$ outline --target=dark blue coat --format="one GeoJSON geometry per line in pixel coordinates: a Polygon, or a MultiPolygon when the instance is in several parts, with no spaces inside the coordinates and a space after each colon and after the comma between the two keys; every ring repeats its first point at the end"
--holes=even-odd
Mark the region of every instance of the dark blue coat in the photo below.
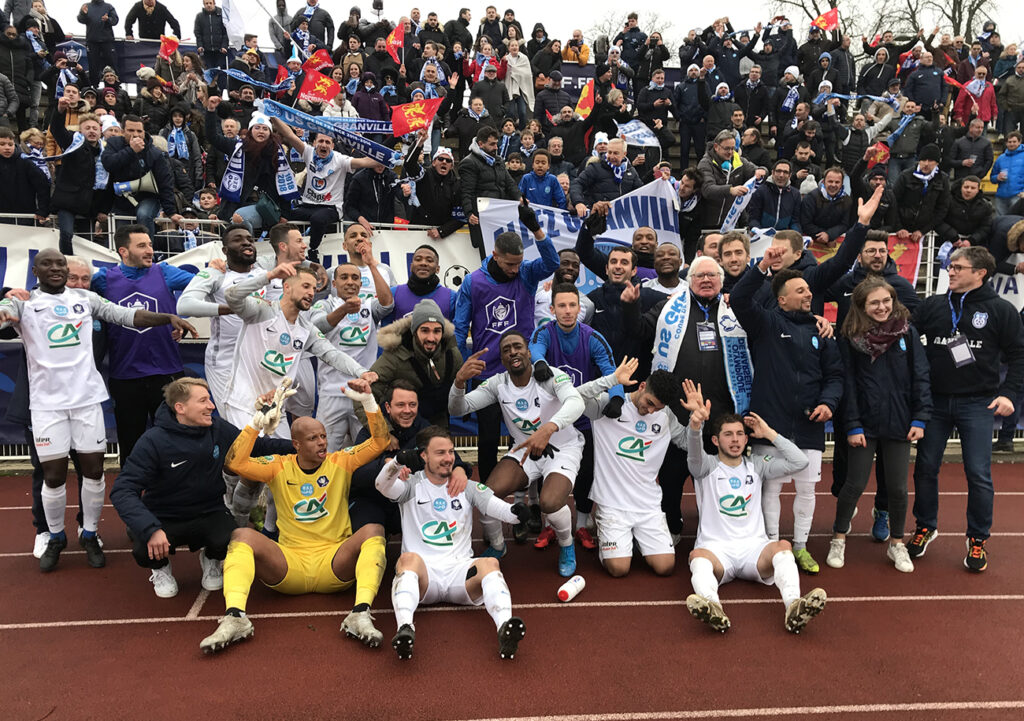
{"type": "Polygon", "coordinates": [[[684,79],[672,88],[673,112],[680,123],[693,124],[704,122],[708,100],[708,91],[707,84],[699,79],[684,79]]]}
{"type": "MultiPolygon", "coordinates": [[[[850,308],[853,289],[868,276],[868,270],[858,263],[849,272],[833,284],[825,294],[824,302],[835,302],[837,306],[837,316],[836,325],[840,329],[850,308]]],[[[898,300],[913,313],[921,301],[913,285],[899,274],[899,268],[890,256],[882,270],[881,276],[896,292],[898,300]]]]}
{"type": "Polygon", "coordinates": [[[823,423],[809,421],[809,415],[820,403],[828,406],[835,415],[843,393],[843,366],[837,342],[819,337],[814,316],[810,313],[783,311],[777,306],[767,310],[753,298],[768,279],[757,267],[746,271],[734,287],[730,299],[731,306],[748,336],[754,367],[754,374],[750,410],[761,416],[772,428],[802,449],[825,450],[825,427],[823,423]]]}
{"type": "MultiPolygon", "coordinates": [[[[241,431],[220,417],[214,417],[212,426],[196,427],[180,424],[166,404],[161,404],[157,412],[154,426],[143,434],[131,452],[110,493],[111,501],[121,518],[137,539],[146,540],[167,521],[181,521],[224,509],[224,480],[222,474],[226,453],[241,431]]],[[[256,440],[251,456],[295,453],[290,441],[262,438],[256,440]]]]}
{"type": "Polygon", "coordinates": [[[932,412],[928,361],[918,331],[911,325],[907,332],[873,363],[870,356],[855,349],[846,337],[840,339],[839,344],[845,370],[845,391],[839,421],[833,425],[845,435],[863,433],[866,437],[905,441],[912,424],[923,429],[932,412]]]}

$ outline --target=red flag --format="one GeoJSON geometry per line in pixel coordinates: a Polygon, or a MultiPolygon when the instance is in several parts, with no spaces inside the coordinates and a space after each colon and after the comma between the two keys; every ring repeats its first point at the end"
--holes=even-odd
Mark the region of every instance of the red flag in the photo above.
{"type": "Polygon", "coordinates": [[[816,26],[821,29],[827,32],[832,31],[838,28],[839,20],[839,15],[837,7],[832,9],[820,15],[813,21],[812,25],[816,26]]]}
{"type": "Polygon", "coordinates": [[[872,169],[875,165],[887,163],[889,158],[890,150],[889,146],[883,142],[877,142],[869,148],[867,156],[867,165],[868,169],[872,169]]]}
{"type": "Polygon", "coordinates": [[[309,72],[319,71],[321,68],[334,66],[330,56],[326,49],[319,49],[302,64],[302,70],[309,72]]]}
{"type": "Polygon", "coordinates": [[[388,36],[386,40],[386,49],[396,63],[400,64],[402,63],[395,49],[404,49],[404,27],[399,34],[399,27],[396,27],[388,36]]]}
{"type": "Polygon", "coordinates": [[[946,83],[954,86],[962,90],[967,91],[966,86],[958,81],[954,78],[949,75],[943,75],[944,79],[946,83]]]}
{"type": "Polygon", "coordinates": [[[176,51],[179,45],[179,40],[174,36],[160,35],[160,45],[158,53],[158,57],[165,59],[169,59],[176,51]]]}
{"type": "Polygon", "coordinates": [[[593,110],[594,104],[595,80],[591,78],[581,91],[578,102],[575,109],[576,113],[585,120],[593,110]]]}
{"type": "Polygon", "coordinates": [[[392,116],[393,134],[395,138],[417,130],[428,127],[436,114],[442,101],[441,97],[399,105],[392,107],[392,116]]]}
{"type": "Polygon", "coordinates": [[[322,103],[331,101],[341,90],[340,85],[332,79],[317,72],[306,73],[298,96],[299,99],[311,102],[318,102],[322,103]]]}
{"type": "MultiPolygon", "coordinates": [[[[288,77],[289,73],[287,67],[283,64],[278,65],[275,80],[275,84],[280,83],[288,77]]],[[[275,97],[279,99],[284,97],[288,90],[282,90],[275,93],[275,97]]]]}

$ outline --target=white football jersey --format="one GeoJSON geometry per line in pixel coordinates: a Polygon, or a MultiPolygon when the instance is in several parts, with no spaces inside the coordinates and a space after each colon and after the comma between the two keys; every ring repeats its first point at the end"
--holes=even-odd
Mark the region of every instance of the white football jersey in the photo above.
{"type": "Polygon", "coordinates": [[[448,495],[446,484],[436,485],[428,481],[422,471],[410,476],[402,493],[395,501],[400,504],[402,527],[402,551],[418,553],[428,566],[442,567],[472,558],[473,506],[477,507],[482,512],[493,492],[484,485],[470,482],[463,492],[454,497],[448,495]]]}
{"type": "MultiPolygon", "coordinates": [[[[347,354],[361,366],[370,367],[376,360],[378,352],[377,327],[380,318],[375,310],[381,308],[374,298],[363,299],[360,311],[345,315],[334,328],[330,328],[326,322],[326,316],[345,303],[338,297],[329,297],[314,304],[310,311],[310,319],[317,328],[321,330],[333,347],[347,354]]],[[[320,395],[343,396],[343,386],[353,378],[326,364],[319,364],[317,373],[320,395]]]]}

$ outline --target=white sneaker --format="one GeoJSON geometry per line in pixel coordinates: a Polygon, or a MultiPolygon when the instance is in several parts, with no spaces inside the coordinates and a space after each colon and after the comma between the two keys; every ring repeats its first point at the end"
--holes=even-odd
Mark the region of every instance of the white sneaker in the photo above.
{"type": "Polygon", "coordinates": [[[838,569],[843,567],[845,563],[845,547],[846,543],[845,539],[832,538],[830,542],[830,546],[826,562],[828,566],[838,569]]]}
{"type": "Polygon", "coordinates": [[[201,641],[200,648],[204,653],[212,653],[222,650],[231,644],[252,637],[254,633],[253,623],[245,616],[238,617],[225,614],[221,619],[215,632],[201,641]]]}
{"type": "Polygon", "coordinates": [[[206,556],[205,549],[200,551],[199,558],[202,570],[202,578],[201,582],[202,588],[208,591],[215,591],[223,589],[223,580],[222,561],[211,559],[206,556]]]}
{"type": "Polygon", "coordinates": [[[41,558],[48,544],[50,537],[49,532],[37,533],[34,540],[33,555],[37,559],[41,558]]]}
{"type": "Polygon", "coordinates": [[[168,565],[157,569],[153,569],[149,580],[153,583],[156,595],[161,598],[171,598],[177,595],[178,591],[178,585],[172,573],[170,562],[168,565]]]}
{"type": "Polygon", "coordinates": [[[368,610],[359,612],[350,612],[345,618],[341,626],[340,630],[350,637],[358,639],[367,646],[375,648],[381,646],[382,634],[373,624],[373,618],[368,610]]]}
{"type": "Polygon", "coordinates": [[[914,571],[914,566],[905,544],[901,542],[888,545],[887,556],[894,564],[896,569],[901,572],[910,573],[914,571]]]}

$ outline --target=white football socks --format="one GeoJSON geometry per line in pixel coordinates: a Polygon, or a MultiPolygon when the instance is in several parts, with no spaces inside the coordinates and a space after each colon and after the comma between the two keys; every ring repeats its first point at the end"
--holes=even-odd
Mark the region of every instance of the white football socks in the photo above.
{"type": "Polygon", "coordinates": [[[780,591],[784,606],[788,609],[791,603],[800,597],[799,571],[793,553],[787,550],[776,553],[772,558],[772,563],[774,571],[774,582],[780,591]]]}
{"type": "Polygon", "coordinates": [[[397,574],[394,579],[392,587],[392,602],[395,613],[397,628],[407,624],[412,625],[414,613],[418,605],[420,597],[418,573],[407,570],[397,574]]]}
{"type": "Polygon", "coordinates": [[[696,595],[717,603],[721,603],[718,593],[719,583],[714,573],[712,560],[699,556],[690,561],[689,566],[691,573],[691,584],[696,595]]]}
{"type": "Polygon", "coordinates": [[[44,483],[41,490],[41,500],[49,531],[53,534],[58,534],[64,531],[65,527],[66,492],[66,483],[54,488],[44,483]]]}
{"type": "Polygon", "coordinates": [[[83,482],[80,495],[83,518],[83,530],[87,532],[96,532],[98,528],[98,523],[100,519],[105,498],[105,483],[103,477],[97,479],[83,478],[83,482]]]}
{"type": "Polygon", "coordinates": [[[572,545],[572,516],[571,511],[568,505],[564,505],[563,507],[552,513],[546,514],[548,524],[554,531],[558,541],[558,545],[563,547],[572,545]]]}
{"type": "Polygon", "coordinates": [[[496,570],[481,578],[481,584],[485,608],[499,629],[503,623],[511,618],[511,599],[508,587],[501,572],[496,570]]]}

